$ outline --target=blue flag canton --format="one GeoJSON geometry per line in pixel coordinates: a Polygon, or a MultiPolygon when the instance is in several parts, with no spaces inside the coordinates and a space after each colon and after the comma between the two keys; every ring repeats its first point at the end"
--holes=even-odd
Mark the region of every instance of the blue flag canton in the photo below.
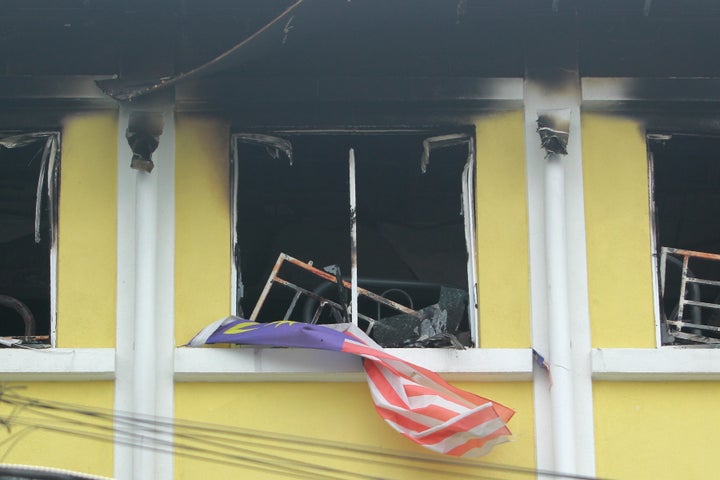
{"type": "Polygon", "coordinates": [[[223,326],[207,340],[207,343],[231,343],[251,345],[285,347],[310,348],[337,351],[341,351],[347,337],[342,333],[321,325],[315,325],[287,320],[278,321],[267,323],[258,323],[243,319],[239,319],[223,326]]]}

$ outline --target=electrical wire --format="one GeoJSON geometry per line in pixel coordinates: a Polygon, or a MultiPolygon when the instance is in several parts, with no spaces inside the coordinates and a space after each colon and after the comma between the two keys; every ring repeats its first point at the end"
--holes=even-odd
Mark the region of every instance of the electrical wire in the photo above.
{"type": "MultiPolygon", "coordinates": [[[[155,427],[158,425],[162,425],[166,426],[170,423],[166,422],[154,422],[154,426],[152,428],[148,428],[146,419],[142,421],[141,428],[142,430],[151,431],[155,433],[162,433],[155,427]]],[[[471,466],[475,468],[481,467],[487,467],[487,465],[480,464],[468,462],[464,462],[464,466],[471,466]]],[[[288,441],[282,437],[278,438],[277,436],[269,436],[271,440],[277,441],[282,440],[288,441]]],[[[205,443],[207,443],[207,436],[198,437],[196,434],[194,438],[202,438],[205,443]]],[[[223,433],[227,433],[226,429],[213,428],[212,430],[219,430],[223,433]]],[[[427,463],[428,459],[424,457],[416,459],[427,463]]],[[[93,416],[97,416],[97,412],[90,412],[84,411],[85,414],[89,413],[93,416]]],[[[181,435],[177,428],[174,434],[176,436],[181,435]]],[[[185,448],[182,444],[178,443],[174,446],[185,448]]],[[[445,461],[441,462],[445,464],[452,463],[458,463],[456,462],[450,462],[445,461]]],[[[201,428],[204,430],[208,430],[207,425],[201,428]]],[[[227,438],[219,437],[226,443],[227,438]]],[[[308,439],[304,438],[300,438],[307,443],[308,439]]],[[[267,439],[269,435],[263,435],[260,437],[264,437],[267,439]]],[[[507,465],[501,468],[507,471],[507,465]]],[[[377,454],[378,452],[374,451],[370,451],[370,453],[377,454]]],[[[32,405],[37,407],[37,402],[32,405]]],[[[236,437],[238,432],[231,432],[234,433],[236,437]]],[[[237,437],[233,440],[237,443],[237,437]]],[[[402,455],[402,457],[407,457],[407,455],[402,455]]],[[[236,447],[231,447],[235,450],[236,450],[236,447]]],[[[517,471],[516,467],[513,471],[517,471]]],[[[336,444],[334,448],[337,448],[336,444]]],[[[492,467],[497,467],[493,465],[492,467]]]]}
{"type": "MultiPolygon", "coordinates": [[[[151,436],[137,435],[129,432],[128,439],[119,439],[124,445],[144,448],[148,445],[153,445],[155,450],[169,453],[174,451],[184,456],[188,451],[193,458],[204,459],[214,458],[223,460],[231,463],[236,462],[243,465],[251,463],[270,468],[278,468],[284,471],[292,471],[310,475],[314,478],[329,479],[339,478],[338,475],[361,480],[370,480],[377,477],[352,472],[348,472],[316,464],[294,460],[288,461],[285,457],[269,454],[263,452],[240,450],[244,455],[219,451],[203,447],[198,447],[175,441],[164,440],[151,436]]],[[[63,433],[67,433],[112,441],[113,437],[110,432],[100,433],[90,433],[84,430],[74,429],[69,427],[53,426],[47,424],[39,425],[34,422],[28,422],[40,428],[63,433]]],[[[77,422],[77,427],[97,427],[96,425],[77,422]]],[[[18,421],[24,424],[24,419],[18,421]]],[[[106,431],[106,426],[100,428],[106,431]]],[[[231,449],[238,452],[237,448],[231,449]]]]}
{"type": "Polygon", "coordinates": [[[273,465],[266,466],[254,461],[243,462],[240,458],[233,461],[218,459],[208,459],[205,455],[187,453],[179,454],[171,448],[163,448],[159,446],[147,445],[133,441],[119,440],[112,436],[105,436],[66,428],[52,427],[45,425],[35,425],[36,429],[44,430],[57,433],[67,434],[87,439],[102,441],[109,443],[144,449],[160,453],[173,454],[196,460],[210,461],[214,463],[227,465],[235,467],[244,467],[271,473],[280,473],[297,478],[306,479],[324,478],[327,479],[335,479],[340,477],[319,476],[314,474],[299,474],[291,470],[289,471],[273,465]]]}
{"type": "MultiPolygon", "coordinates": [[[[14,406],[11,414],[4,418],[0,416],[0,425],[23,425],[27,427],[11,446],[33,431],[44,430],[159,452],[231,466],[250,468],[271,473],[280,473],[298,478],[371,480],[379,477],[300,460],[270,453],[274,450],[311,457],[318,456],[323,460],[332,459],[369,462],[387,467],[437,474],[446,477],[456,476],[491,479],[482,475],[482,470],[533,476],[538,475],[562,479],[597,480],[593,477],[561,473],[511,465],[480,462],[447,457],[432,457],[341,442],[329,441],[301,436],[276,433],[132,413],[27,397],[0,386],[0,403],[14,406]],[[473,469],[472,473],[437,468],[440,466],[473,469]]],[[[0,443],[0,448],[7,443],[7,439],[0,443]]]]}
{"type": "Polygon", "coordinates": [[[4,462],[7,457],[14,448],[21,440],[35,429],[35,427],[27,427],[16,433],[11,435],[6,439],[0,442],[0,448],[3,448],[4,444],[8,444],[2,456],[0,456],[0,463],[4,462]]]}

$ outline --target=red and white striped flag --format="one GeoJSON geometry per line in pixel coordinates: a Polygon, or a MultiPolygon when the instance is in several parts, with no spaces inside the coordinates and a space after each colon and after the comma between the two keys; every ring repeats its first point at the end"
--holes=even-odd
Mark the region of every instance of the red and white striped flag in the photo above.
{"type": "Polygon", "coordinates": [[[493,446],[508,440],[510,432],[506,425],[514,413],[513,409],[448,384],[438,374],[389,354],[353,324],[315,325],[286,321],[261,324],[234,317],[228,317],[205,328],[189,342],[188,346],[200,346],[207,343],[230,343],[311,348],[345,352],[363,357],[367,380],[377,412],[393,428],[416,443],[440,453],[462,457],[476,457],[488,453],[493,446]]]}

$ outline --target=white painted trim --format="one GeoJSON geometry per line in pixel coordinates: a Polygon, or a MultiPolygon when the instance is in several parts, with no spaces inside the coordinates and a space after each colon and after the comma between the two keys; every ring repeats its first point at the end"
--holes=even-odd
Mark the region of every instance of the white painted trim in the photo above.
{"type": "Polygon", "coordinates": [[[632,98],[628,93],[632,84],[633,79],[621,77],[603,78],[605,77],[586,77],[581,79],[582,91],[582,102],[589,102],[615,101],[628,100],[632,98]]]}
{"type": "MultiPolygon", "coordinates": [[[[460,178],[462,193],[462,207],[465,241],[468,254],[467,264],[468,314],[471,337],[476,349],[480,346],[479,329],[477,265],[476,261],[477,243],[477,233],[475,229],[476,202],[475,187],[476,150],[475,146],[476,136],[474,134],[468,138],[469,144],[468,158],[460,178]]],[[[237,316],[238,285],[242,285],[242,272],[238,267],[238,258],[234,255],[237,251],[237,230],[239,170],[237,143],[242,140],[242,134],[232,134],[230,155],[231,161],[231,203],[230,207],[231,217],[231,243],[232,247],[231,258],[231,312],[237,316]]],[[[382,134],[431,133],[438,129],[429,127],[421,128],[374,129],[363,127],[354,129],[308,129],[302,128],[285,130],[267,129],[274,135],[290,134],[317,135],[332,133],[346,135],[352,134],[357,136],[382,134]]],[[[521,79],[507,79],[513,80],[508,88],[515,90],[515,94],[521,96],[521,79]]],[[[353,175],[349,175],[350,189],[354,189],[353,175]]],[[[356,295],[351,292],[351,300],[357,301],[356,295]]],[[[354,303],[350,310],[356,310],[354,303]]],[[[351,282],[354,288],[355,283],[351,277],[351,282]]],[[[353,150],[353,166],[355,159],[353,150]]]]}
{"type": "Polygon", "coordinates": [[[231,228],[231,249],[230,254],[231,276],[231,302],[229,311],[233,315],[240,316],[238,310],[238,300],[239,302],[238,289],[239,285],[238,276],[240,272],[238,266],[239,259],[235,256],[238,251],[237,218],[238,214],[237,207],[237,202],[239,183],[239,176],[237,138],[232,134],[230,149],[230,193],[229,197],[230,201],[230,210],[231,216],[230,220],[231,228]]]}
{"type": "Polygon", "coordinates": [[[625,77],[586,77],[581,79],[583,106],[601,106],[605,103],[612,102],[678,102],[699,103],[716,102],[720,101],[720,78],[647,78],[625,77]]]}
{"type": "MultiPolygon", "coordinates": [[[[175,245],[175,142],[174,113],[171,107],[163,111],[164,121],[164,130],[157,150],[154,156],[156,166],[153,172],[156,177],[157,201],[157,217],[154,234],[156,244],[155,255],[154,315],[155,327],[155,334],[152,347],[155,355],[155,396],[154,415],[171,419],[174,415],[174,352],[175,348],[174,333],[174,304],[175,300],[174,279],[175,245]]],[[[153,478],[159,480],[170,480],[174,478],[174,460],[172,454],[155,452],[155,474],[153,478]]],[[[173,438],[165,438],[167,442],[173,438]]]]}
{"type": "MultiPolygon", "coordinates": [[[[121,107],[119,115],[118,136],[118,217],[116,362],[115,409],[149,415],[173,417],[174,371],[174,161],[175,151],[174,120],[172,108],[163,112],[165,123],[159,146],[153,157],[155,168],[152,173],[130,169],[132,153],[125,136],[131,110],[121,107]]],[[[161,454],[148,449],[134,449],[115,443],[115,476],[118,480],[148,478],[169,479],[173,477],[173,461],[171,455],[161,454]]]]}
{"type": "Polygon", "coordinates": [[[351,276],[351,320],[354,325],[358,327],[358,279],[357,226],[357,206],[356,183],[356,175],[355,156],[354,149],[350,147],[348,155],[349,205],[350,220],[351,224],[350,231],[351,276]]]}
{"type": "Polygon", "coordinates": [[[115,350],[108,348],[78,349],[65,348],[53,349],[0,349],[0,381],[82,381],[113,380],[115,376],[115,350]]]}
{"type": "MultiPolygon", "coordinates": [[[[544,211],[545,207],[544,158],[545,153],[541,148],[537,131],[537,116],[536,111],[542,100],[542,91],[538,91],[538,86],[531,81],[526,80],[524,121],[528,224],[528,251],[529,259],[530,315],[533,348],[543,356],[547,356],[549,349],[547,300],[545,294],[547,290],[545,251],[545,232],[544,211]]],[[[548,372],[536,366],[533,377],[536,462],[538,469],[553,471],[553,451],[551,418],[550,385],[548,372]]]]}
{"type": "Polygon", "coordinates": [[[543,369],[536,369],[534,388],[537,468],[593,476],[595,471],[593,404],[590,364],[590,334],[585,236],[579,84],[558,92],[548,92],[542,83],[525,79],[525,122],[529,239],[532,339],[534,348],[549,361],[553,383],[543,369]],[[570,133],[567,156],[549,160],[540,145],[536,122],[538,110],[570,108],[570,133]],[[564,290],[563,295],[557,295],[557,288],[564,290]]]}
{"type": "MultiPolygon", "coordinates": [[[[250,381],[254,382],[271,381],[296,381],[343,382],[366,381],[360,358],[337,352],[283,348],[244,348],[178,348],[175,353],[175,380],[183,382],[250,381]]],[[[471,349],[463,350],[441,349],[385,349],[391,354],[436,372],[449,380],[486,381],[532,381],[532,354],[530,349],[471,349]]]]}
{"type": "MultiPolygon", "coordinates": [[[[114,407],[116,411],[132,412],[133,356],[135,293],[135,208],[136,186],[134,172],[130,167],[132,152],[125,137],[130,111],[121,107],[118,116],[118,147],[117,170],[118,180],[117,189],[117,273],[116,312],[116,369],[114,407]]],[[[114,477],[118,480],[132,480],[132,448],[121,443],[114,442],[114,477]]]]}
{"type": "Polygon", "coordinates": [[[359,102],[380,102],[393,101],[410,102],[422,99],[432,102],[483,102],[518,108],[523,100],[523,77],[444,77],[440,78],[426,77],[401,78],[379,77],[353,77],[339,78],[334,76],[308,79],[296,78],[277,78],[270,85],[263,79],[231,77],[225,78],[207,77],[176,85],[176,103],[184,110],[206,110],[213,105],[252,101],[256,102],[270,100],[278,102],[302,99],[318,102],[350,101],[359,102]]]}
{"type": "MultiPolygon", "coordinates": [[[[42,159],[43,163],[38,180],[38,189],[35,199],[35,235],[37,236],[42,209],[39,209],[43,202],[47,202],[49,212],[49,249],[48,253],[49,281],[49,343],[52,348],[56,347],[57,341],[58,259],[59,201],[59,188],[61,173],[61,133],[57,131],[41,131],[37,132],[29,132],[48,142],[45,147],[49,157],[42,159]],[[43,194],[43,184],[47,189],[47,199],[43,194]]],[[[41,232],[40,237],[46,234],[41,232]]]]}
{"type": "Polygon", "coordinates": [[[56,132],[54,141],[56,149],[48,160],[47,183],[50,213],[51,235],[51,244],[49,256],[50,280],[50,344],[53,348],[57,346],[57,326],[58,274],[58,248],[59,244],[58,240],[59,222],[59,185],[61,181],[62,156],[61,145],[61,137],[59,132],[56,132]],[[56,160],[59,156],[60,161],[56,160]]]}
{"type": "Polygon", "coordinates": [[[573,395],[574,385],[574,369],[572,351],[571,328],[569,314],[569,291],[567,273],[567,240],[565,205],[565,157],[551,153],[545,161],[545,233],[548,323],[548,360],[552,377],[552,383],[550,387],[554,451],[554,470],[564,473],[577,473],[575,430],[575,414],[576,406],[573,395]]]}
{"type": "Polygon", "coordinates": [[[594,412],[590,361],[591,341],[591,334],[588,291],[589,293],[587,263],[583,165],[582,154],[582,131],[580,101],[581,91],[576,91],[570,122],[569,154],[565,166],[565,196],[567,275],[569,281],[567,286],[568,292],[567,304],[571,334],[571,352],[574,372],[573,387],[576,453],[578,473],[583,475],[594,476],[596,468],[595,459],[594,412]]]}
{"type": "Polygon", "coordinates": [[[50,250],[49,260],[50,264],[50,344],[54,349],[57,345],[57,318],[58,268],[58,243],[56,238],[50,250]]]}
{"type": "Polygon", "coordinates": [[[648,202],[650,226],[650,250],[652,274],[653,305],[656,347],[662,347],[662,335],[661,330],[662,326],[661,317],[660,299],[661,297],[659,277],[659,266],[658,253],[656,234],[657,230],[654,185],[654,159],[648,144],[647,136],[645,134],[647,154],[648,178],[648,202]]]}
{"type": "Polygon", "coordinates": [[[615,381],[673,381],[720,380],[720,349],[671,347],[665,347],[656,349],[592,349],[592,368],[594,380],[615,381]]]}
{"type": "Polygon", "coordinates": [[[477,199],[475,185],[476,147],[475,149],[476,136],[469,138],[468,157],[462,175],[462,199],[465,240],[468,258],[467,263],[468,293],[468,316],[471,338],[476,348],[480,348],[479,321],[479,306],[477,272],[477,233],[475,224],[476,212],[475,204],[477,199]]]}
{"type": "Polygon", "coordinates": [[[74,105],[83,101],[89,101],[100,106],[113,107],[117,104],[106,95],[102,91],[96,84],[96,80],[114,79],[113,75],[13,75],[3,77],[0,81],[0,99],[23,100],[40,100],[46,103],[55,100],[72,100],[74,105]]]}
{"type": "MultiPolygon", "coordinates": [[[[132,395],[133,405],[132,412],[144,416],[154,416],[156,407],[157,359],[155,353],[157,322],[155,306],[157,279],[157,223],[159,218],[158,181],[157,171],[150,173],[140,170],[131,170],[136,182],[135,213],[135,257],[134,272],[135,306],[133,319],[134,327],[132,366],[132,395]]],[[[151,449],[154,442],[152,432],[145,434],[139,429],[133,432],[138,435],[137,448],[133,448],[133,479],[154,479],[156,455],[151,449]]]]}

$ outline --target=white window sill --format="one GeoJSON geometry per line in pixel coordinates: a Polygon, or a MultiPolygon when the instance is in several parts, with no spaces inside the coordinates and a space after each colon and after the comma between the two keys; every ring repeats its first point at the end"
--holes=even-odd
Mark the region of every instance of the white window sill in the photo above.
{"type": "Polygon", "coordinates": [[[0,381],[72,381],[113,380],[115,376],[115,349],[109,348],[92,348],[78,349],[66,348],[40,349],[34,350],[9,348],[0,350],[0,381]]]}
{"type": "MultiPolygon", "coordinates": [[[[180,348],[175,351],[175,380],[184,382],[203,381],[317,381],[330,382],[365,381],[365,375],[359,358],[347,354],[325,351],[285,348],[180,348]]],[[[532,353],[530,349],[473,349],[463,350],[441,349],[386,349],[389,353],[436,372],[448,380],[499,381],[530,381],[532,377],[532,353]]]]}
{"type": "Polygon", "coordinates": [[[663,347],[655,349],[593,349],[592,354],[593,380],[626,381],[684,381],[707,380],[720,380],[720,349],[706,348],[663,347]]]}
{"type": "MultiPolygon", "coordinates": [[[[180,381],[365,381],[360,359],[341,353],[312,350],[276,348],[180,348],[175,351],[175,380],[180,381]]],[[[591,356],[593,379],[607,381],[675,381],[720,380],[720,349],[669,347],[653,349],[593,349],[591,356]]],[[[115,350],[110,348],[71,349],[60,348],[43,350],[0,349],[0,381],[80,381],[113,380],[115,376],[115,350]]],[[[448,349],[388,349],[392,354],[439,373],[448,380],[493,381],[531,381],[533,363],[531,349],[471,349],[460,351],[448,349]]]]}

